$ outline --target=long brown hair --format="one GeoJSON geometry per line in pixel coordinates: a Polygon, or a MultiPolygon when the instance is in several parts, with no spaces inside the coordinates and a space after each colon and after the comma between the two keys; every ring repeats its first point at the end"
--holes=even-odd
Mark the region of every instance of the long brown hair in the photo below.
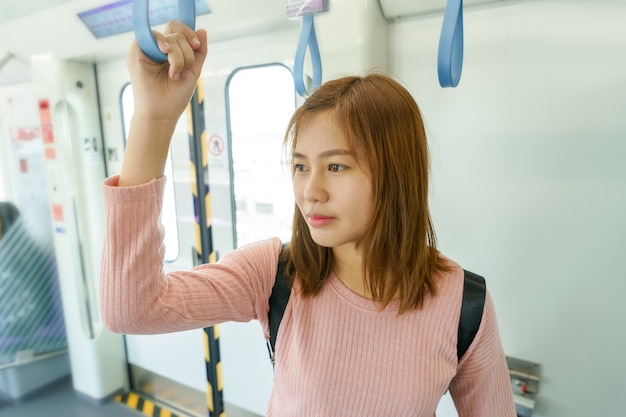
{"type": "MultiPolygon", "coordinates": [[[[330,110],[360,163],[366,163],[371,172],[374,195],[374,215],[366,234],[357,244],[361,248],[366,285],[375,300],[385,306],[399,293],[400,299],[399,313],[421,307],[426,293],[436,294],[435,272],[448,269],[436,248],[436,239],[429,211],[428,199],[429,171],[429,154],[422,116],[417,104],[408,91],[392,78],[382,74],[374,73],[362,77],[350,76],[330,81],[317,88],[296,111],[290,120],[284,143],[289,158],[296,147],[299,129],[309,123],[314,116],[325,110],[330,110]]],[[[291,244],[285,252],[291,281],[299,279],[304,297],[318,294],[331,269],[332,261],[332,249],[317,245],[312,239],[305,219],[296,206],[291,244]]]]}

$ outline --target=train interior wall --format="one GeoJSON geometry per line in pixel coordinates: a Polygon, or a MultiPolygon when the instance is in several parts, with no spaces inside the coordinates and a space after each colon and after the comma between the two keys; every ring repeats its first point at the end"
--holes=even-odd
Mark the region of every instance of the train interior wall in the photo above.
{"type": "Polygon", "coordinates": [[[626,106],[626,55],[618,51],[626,50],[626,28],[620,23],[626,14],[624,2],[542,1],[538,2],[512,2],[500,6],[469,8],[464,15],[465,49],[462,78],[457,89],[440,89],[436,79],[437,37],[442,20],[438,16],[391,24],[391,65],[394,72],[409,85],[425,116],[432,154],[432,209],[441,251],[471,269],[485,274],[497,310],[501,336],[506,354],[540,363],[541,377],[535,415],[545,417],[621,416],[625,414],[626,362],[621,358],[626,337],[626,306],[620,299],[626,288],[621,258],[626,246],[626,140],[626,119],[622,114],[626,106]]]}
{"type": "MultiPolygon", "coordinates": [[[[446,255],[486,277],[496,308],[505,354],[541,364],[541,377],[535,415],[539,417],[623,416],[626,411],[626,363],[621,356],[626,339],[626,306],[619,297],[626,292],[626,281],[621,261],[626,243],[626,141],[626,119],[622,114],[626,106],[626,28],[622,23],[626,5],[618,1],[508,1],[466,8],[464,16],[465,51],[461,81],[457,88],[440,88],[437,79],[437,48],[443,14],[437,13],[393,19],[385,29],[389,42],[377,46],[375,54],[388,55],[381,60],[412,92],[424,114],[432,158],[432,212],[440,248],[446,255]]],[[[230,73],[239,67],[277,61],[291,67],[299,29],[295,26],[261,36],[210,43],[204,74],[209,132],[227,136],[224,124],[224,86],[230,73]]],[[[257,413],[269,394],[271,371],[258,326],[231,324],[223,326],[225,399],[257,413]],[[250,353],[238,353],[241,346],[250,346],[250,353]],[[252,368],[258,379],[246,377],[252,368]]],[[[118,172],[123,146],[120,132],[123,128],[119,110],[121,90],[128,79],[123,58],[97,65],[104,135],[109,175],[118,172]]],[[[183,347],[162,342],[158,337],[147,341],[145,347],[163,346],[158,364],[147,364],[200,391],[205,390],[200,334],[191,331],[183,347]],[[181,358],[178,366],[161,359],[172,355],[181,358]]],[[[326,79],[346,73],[368,70],[359,64],[361,55],[348,63],[320,15],[318,30],[326,79]]],[[[30,86],[22,84],[0,88],[4,109],[0,116],[3,141],[8,142],[7,97],[30,86]]],[[[214,199],[227,198],[227,190],[217,174],[214,199]]],[[[5,180],[0,195],[4,200],[18,192],[5,180]]],[[[133,361],[147,360],[140,341],[133,361]]],[[[453,406],[444,405],[438,415],[454,417],[453,406]]],[[[10,148],[3,146],[0,155],[5,162],[10,148]]],[[[3,178],[12,172],[6,165],[0,167],[3,178]]],[[[362,60],[376,67],[377,58],[362,60]]],[[[224,251],[233,243],[223,239],[224,251]]],[[[39,122],[33,109],[33,124],[39,122]]]]}

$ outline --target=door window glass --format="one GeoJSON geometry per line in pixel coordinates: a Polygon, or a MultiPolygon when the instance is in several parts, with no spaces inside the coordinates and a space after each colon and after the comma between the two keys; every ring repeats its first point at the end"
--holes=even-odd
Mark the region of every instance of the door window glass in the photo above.
{"type": "Polygon", "coordinates": [[[227,86],[227,100],[232,164],[231,178],[235,204],[234,224],[236,246],[241,246],[251,242],[270,237],[279,237],[284,241],[290,241],[294,204],[290,170],[285,161],[282,145],[286,127],[296,105],[293,77],[289,69],[282,65],[276,64],[238,69],[231,76],[227,86]]]}

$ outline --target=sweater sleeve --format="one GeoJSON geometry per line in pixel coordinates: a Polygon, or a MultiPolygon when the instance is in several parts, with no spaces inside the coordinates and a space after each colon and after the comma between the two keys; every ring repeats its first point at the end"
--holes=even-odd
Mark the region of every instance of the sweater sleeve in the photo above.
{"type": "Polygon", "coordinates": [[[498,331],[494,305],[489,293],[487,293],[483,315],[480,327],[472,344],[460,362],[457,370],[457,374],[450,385],[450,392],[458,412],[459,417],[516,417],[513,395],[506,359],[501,344],[498,331]]]}
{"type": "Polygon", "coordinates": [[[153,334],[187,330],[205,327],[226,321],[249,321],[257,318],[265,329],[267,323],[268,301],[276,272],[281,243],[277,238],[251,244],[226,254],[219,262],[199,266],[191,270],[165,273],[164,268],[164,230],[160,220],[165,181],[163,177],[138,186],[117,187],[118,177],[106,179],[103,185],[103,193],[105,205],[105,235],[101,268],[101,283],[100,292],[102,316],[105,326],[114,332],[132,334],[153,334]]]}

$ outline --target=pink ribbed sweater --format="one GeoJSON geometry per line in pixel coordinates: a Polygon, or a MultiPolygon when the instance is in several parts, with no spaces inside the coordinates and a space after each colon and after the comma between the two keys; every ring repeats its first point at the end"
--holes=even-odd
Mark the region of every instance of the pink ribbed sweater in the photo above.
{"type": "MultiPolygon", "coordinates": [[[[300,298],[295,285],[280,328],[276,349],[275,381],[267,411],[267,416],[288,417],[329,416],[380,417],[432,417],[441,397],[449,387],[460,417],[515,417],[513,397],[505,359],[500,343],[492,300],[488,295],[480,329],[470,349],[457,367],[456,347],[463,278],[462,268],[456,266],[455,270],[438,278],[439,296],[427,298],[422,309],[397,316],[398,303],[392,302],[383,312],[378,312],[373,302],[352,292],[332,273],[320,294],[313,298],[300,298]]],[[[112,177],[103,184],[106,212],[106,234],[102,263],[101,302],[104,322],[112,331],[131,334],[164,333],[204,327],[225,321],[243,321],[258,320],[268,337],[268,300],[274,282],[281,243],[278,239],[269,239],[230,252],[217,263],[200,266],[191,271],[163,273],[163,230],[159,223],[165,179],[161,178],[139,186],[117,187],[117,177],[112,177]]]]}

